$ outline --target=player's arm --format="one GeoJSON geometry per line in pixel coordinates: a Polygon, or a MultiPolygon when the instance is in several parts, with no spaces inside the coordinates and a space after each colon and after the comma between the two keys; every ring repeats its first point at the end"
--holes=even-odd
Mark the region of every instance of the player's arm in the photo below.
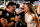
{"type": "Polygon", "coordinates": [[[24,12],[24,10],[20,11],[15,13],[17,14],[21,14],[19,13],[24,12]]]}
{"type": "Polygon", "coordinates": [[[14,23],[15,22],[11,22],[8,24],[7,20],[5,18],[1,18],[1,23],[3,27],[7,27],[5,26],[9,27],[13,25],[14,23]]]}
{"type": "Polygon", "coordinates": [[[20,14],[22,12],[20,11],[18,12],[16,12],[16,14],[20,14]]]}
{"type": "MultiPolygon", "coordinates": [[[[9,27],[15,24],[14,23],[13,21],[9,23],[8,24],[5,18],[1,18],[1,23],[3,27],[7,27],[5,26],[9,27]]],[[[16,22],[20,21],[19,16],[15,18],[14,21],[16,22]]]]}
{"type": "Polygon", "coordinates": [[[11,22],[5,25],[8,27],[10,27],[14,25],[14,22],[11,22]]]}
{"type": "Polygon", "coordinates": [[[19,10],[18,12],[16,8],[16,14],[21,14],[19,13],[24,12],[24,10],[20,11],[19,10]]]}
{"type": "Polygon", "coordinates": [[[35,14],[33,17],[33,18],[35,22],[37,27],[39,27],[38,20],[35,14]]]}
{"type": "Polygon", "coordinates": [[[15,10],[16,14],[22,13],[17,9],[15,10]]]}
{"type": "Polygon", "coordinates": [[[15,22],[21,21],[20,20],[20,16],[16,17],[13,21],[6,25],[8,27],[13,26],[15,22]]]}
{"type": "Polygon", "coordinates": [[[6,25],[8,26],[11,26],[16,22],[20,21],[20,16],[19,16],[14,19],[15,20],[10,23],[6,25]],[[15,21],[15,22],[14,23],[14,21],[15,21]]]}
{"type": "Polygon", "coordinates": [[[1,17],[1,23],[3,27],[5,27],[7,23],[7,20],[5,18],[1,17]]]}

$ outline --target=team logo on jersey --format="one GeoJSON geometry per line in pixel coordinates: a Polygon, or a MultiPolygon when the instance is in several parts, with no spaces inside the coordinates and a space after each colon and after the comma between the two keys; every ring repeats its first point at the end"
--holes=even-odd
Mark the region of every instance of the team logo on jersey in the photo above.
{"type": "Polygon", "coordinates": [[[9,19],[11,20],[10,21],[14,20],[14,17],[13,17],[9,19]]]}
{"type": "Polygon", "coordinates": [[[6,16],[9,16],[9,13],[6,13],[6,16]]]}
{"type": "Polygon", "coordinates": [[[2,11],[0,11],[0,15],[2,15],[2,11]]]}

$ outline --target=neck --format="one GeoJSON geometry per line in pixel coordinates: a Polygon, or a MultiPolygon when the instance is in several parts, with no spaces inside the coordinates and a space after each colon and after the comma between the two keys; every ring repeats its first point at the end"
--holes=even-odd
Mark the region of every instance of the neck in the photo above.
{"type": "Polygon", "coordinates": [[[28,12],[28,15],[32,14],[30,13],[32,12],[28,12]]]}
{"type": "Polygon", "coordinates": [[[8,12],[13,13],[13,11],[9,9],[6,9],[8,12]]]}
{"type": "Polygon", "coordinates": [[[24,12],[27,13],[27,11],[24,12]]]}

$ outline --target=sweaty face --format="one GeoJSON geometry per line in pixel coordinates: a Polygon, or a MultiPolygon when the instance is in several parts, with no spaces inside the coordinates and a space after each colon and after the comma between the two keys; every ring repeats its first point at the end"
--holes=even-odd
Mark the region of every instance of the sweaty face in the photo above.
{"type": "Polygon", "coordinates": [[[14,4],[13,6],[9,6],[9,9],[13,11],[14,13],[16,6],[14,4]]]}

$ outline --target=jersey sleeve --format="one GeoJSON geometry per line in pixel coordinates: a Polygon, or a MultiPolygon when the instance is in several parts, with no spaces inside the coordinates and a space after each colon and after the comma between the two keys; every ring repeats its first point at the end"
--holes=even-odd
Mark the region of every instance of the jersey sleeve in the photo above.
{"type": "Polygon", "coordinates": [[[2,15],[2,11],[0,11],[0,19],[2,15]]]}
{"type": "Polygon", "coordinates": [[[1,13],[1,17],[5,17],[5,12],[4,9],[1,13]]]}

